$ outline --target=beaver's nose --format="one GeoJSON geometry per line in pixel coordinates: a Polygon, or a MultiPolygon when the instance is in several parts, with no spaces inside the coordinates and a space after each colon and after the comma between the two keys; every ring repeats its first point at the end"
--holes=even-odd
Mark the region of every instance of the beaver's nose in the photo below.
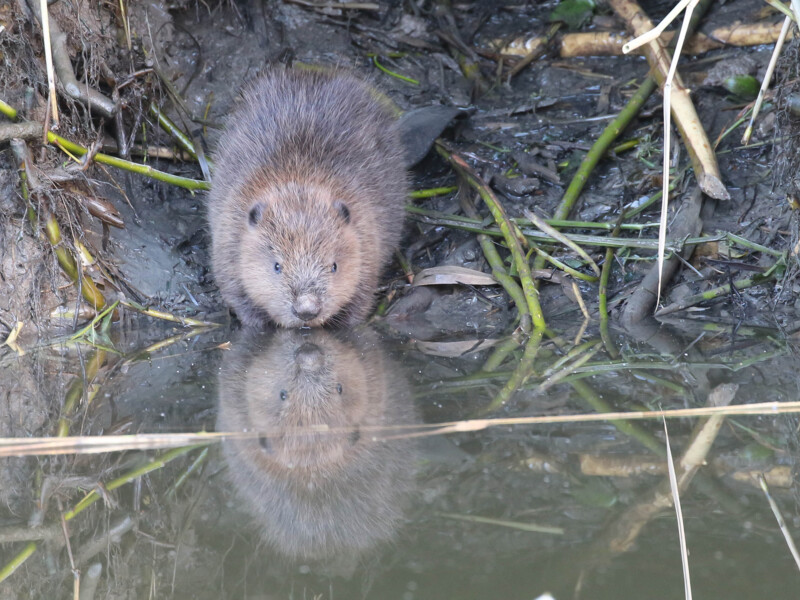
{"type": "Polygon", "coordinates": [[[321,308],[321,303],[314,295],[308,294],[304,294],[297,297],[292,307],[293,314],[303,321],[307,322],[312,320],[319,315],[321,308]]]}
{"type": "Polygon", "coordinates": [[[295,351],[295,357],[296,363],[300,369],[307,371],[315,371],[321,368],[324,364],[324,355],[321,349],[317,345],[307,342],[295,351]]]}

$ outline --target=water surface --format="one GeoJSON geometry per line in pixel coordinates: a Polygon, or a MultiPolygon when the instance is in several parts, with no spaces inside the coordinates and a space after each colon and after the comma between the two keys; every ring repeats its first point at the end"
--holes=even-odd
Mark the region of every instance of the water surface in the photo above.
{"type": "MultiPolygon", "coordinates": [[[[604,343],[590,328],[576,345],[576,327],[543,338],[534,357],[522,340],[461,338],[420,342],[392,333],[385,322],[351,332],[283,331],[254,335],[226,329],[189,332],[168,328],[136,329],[88,343],[54,344],[0,357],[0,435],[6,438],[216,431],[231,433],[224,441],[201,447],[0,458],[0,564],[13,571],[0,585],[0,598],[72,598],[76,571],[80,573],[81,598],[537,598],[548,592],[556,598],[681,598],[684,592],[677,523],[667,476],[664,429],[661,420],[496,424],[476,420],[703,407],[737,385],[731,404],[796,401],[798,364],[789,341],[776,331],[693,322],[643,328],[630,337],[611,332],[604,343]],[[468,431],[437,430],[435,424],[455,422],[468,431]],[[523,385],[510,395],[508,381],[523,385]]],[[[697,596],[795,598],[800,573],[756,477],[763,472],[790,534],[800,538],[797,483],[798,419],[790,414],[669,419],[669,438],[678,468],[685,452],[700,452],[705,465],[684,479],[681,495],[692,585],[697,596]]]]}

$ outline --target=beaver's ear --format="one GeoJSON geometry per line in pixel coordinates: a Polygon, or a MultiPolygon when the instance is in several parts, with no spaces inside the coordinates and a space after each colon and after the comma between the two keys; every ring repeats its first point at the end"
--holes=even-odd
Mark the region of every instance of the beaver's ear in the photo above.
{"type": "Polygon", "coordinates": [[[251,226],[256,226],[262,217],[264,209],[264,205],[261,201],[252,206],[249,212],[248,217],[248,221],[251,226]]]}
{"type": "Polygon", "coordinates": [[[356,429],[349,434],[348,436],[348,440],[351,446],[353,446],[357,444],[361,437],[360,430],[357,426],[356,429]]]}
{"type": "Polygon", "coordinates": [[[334,207],[346,223],[350,223],[350,212],[346,204],[339,200],[334,201],[334,207]]]}

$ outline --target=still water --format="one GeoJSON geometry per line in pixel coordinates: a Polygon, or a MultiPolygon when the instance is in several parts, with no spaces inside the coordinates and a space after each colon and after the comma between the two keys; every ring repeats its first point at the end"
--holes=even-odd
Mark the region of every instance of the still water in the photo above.
{"type": "MultiPolygon", "coordinates": [[[[0,598],[79,598],[418,599],[655,598],[684,598],[679,533],[668,476],[662,419],[540,422],[530,418],[797,401],[800,370],[790,339],[774,331],[685,322],[642,329],[630,337],[583,332],[576,344],[576,329],[546,336],[533,348],[522,339],[465,339],[419,343],[376,326],[351,332],[281,331],[255,335],[223,329],[192,331],[145,328],[110,337],[31,348],[22,356],[6,348],[0,360],[0,452],[15,453],[8,438],[76,436],[224,432],[222,441],[188,447],[49,455],[29,448],[0,462],[0,598]]],[[[800,488],[797,483],[798,419],[796,413],[669,418],[667,425],[680,493],[692,588],[697,598],[797,598],[800,571],[757,477],[762,473],[789,535],[800,541],[800,488]]]]}

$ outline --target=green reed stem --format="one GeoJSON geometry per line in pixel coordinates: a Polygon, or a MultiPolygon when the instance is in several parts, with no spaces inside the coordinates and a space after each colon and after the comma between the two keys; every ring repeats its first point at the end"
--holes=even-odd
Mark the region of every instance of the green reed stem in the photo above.
{"type": "Polygon", "coordinates": [[[449,194],[458,190],[457,186],[449,186],[445,187],[442,187],[411,191],[408,196],[413,199],[425,199],[437,196],[449,194]]]}
{"type": "MultiPolygon", "coordinates": [[[[165,115],[155,103],[151,103],[149,107],[149,111],[152,116],[157,119],[158,124],[161,128],[175,139],[179,146],[195,159],[198,158],[193,142],[174,122],[165,115]]],[[[211,161],[208,161],[210,166],[211,161]]]]}
{"type": "Polygon", "coordinates": [[[384,66],[379,62],[376,54],[368,54],[372,59],[375,66],[381,71],[390,76],[398,79],[405,82],[415,85],[419,85],[419,81],[390,70],[384,66]]]}
{"type": "Polygon", "coordinates": [[[538,296],[528,263],[519,238],[521,235],[516,225],[509,221],[504,209],[492,191],[460,156],[450,151],[439,141],[437,145],[437,150],[464,178],[479,194],[487,205],[501,232],[512,255],[519,277],[521,286],[530,312],[534,327],[538,329],[546,329],[544,317],[539,303],[538,296]]]}
{"type": "Polygon", "coordinates": [[[487,407],[481,411],[481,415],[493,412],[505,406],[517,390],[524,386],[529,377],[533,374],[535,359],[541,344],[545,329],[544,327],[536,327],[532,332],[524,347],[523,356],[504,386],[487,407]]]}
{"type": "MultiPolygon", "coordinates": [[[[162,468],[171,461],[197,448],[205,447],[205,444],[197,444],[183,447],[175,448],[166,452],[160,456],[153,458],[149,463],[133,469],[105,485],[106,491],[112,491],[146,474],[162,468]]],[[[71,510],[64,514],[64,518],[67,522],[72,519],[102,497],[96,490],[92,490],[71,510]]]]}
{"type": "MultiPolygon", "coordinates": [[[[96,153],[92,159],[99,163],[119,168],[126,171],[138,174],[192,191],[210,189],[210,182],[183,177],[160,171],[149,166],[122,159],[101,153],[96,153]]],[[[84,156],[88,150],[48,130],[47,138],[50,143],[54,144],[66,152],[80,156],[84,156]]]]}
{"type": "Polygon", "coordinates": [[[0,570],[0,582],[2,582],[14,573],[37,549],[37,544],[34,542],[30,542],[0,570]]]}

